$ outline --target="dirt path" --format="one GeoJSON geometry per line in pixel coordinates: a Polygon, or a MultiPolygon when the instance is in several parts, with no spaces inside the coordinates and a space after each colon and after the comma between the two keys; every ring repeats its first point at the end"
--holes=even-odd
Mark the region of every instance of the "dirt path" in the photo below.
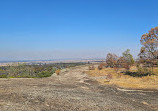
{"type": "Polygon", "coordinates": [[[0,79],[0,111],[158,111],[158,91],[134,91],[121,89],[111,86],[103,86],[99,84],[94,80],[89,77],[83,72],[89,68],[85,66],[79,66],[81,67],[72,68],[64,70],[61,75],[57,76],[58,75],[53,75],[52,77],[40,79],[0,79]]]}

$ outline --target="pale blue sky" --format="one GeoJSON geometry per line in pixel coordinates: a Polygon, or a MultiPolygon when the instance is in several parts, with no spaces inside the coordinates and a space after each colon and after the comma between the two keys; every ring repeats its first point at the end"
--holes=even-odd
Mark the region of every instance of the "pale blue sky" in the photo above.
{"type": "Polygon", "coordinates": [[[158,19],[157,8],[158,0],[0,0],[0,41],[1,39],[0,48],[0,60],[23,60],[44,59],[85,58],[101,58],[105,57],[108,52],[116,53],[120,55],[127,48],[131,49],[131,53],[135,56],[137,55],[140,48],[140,43],[139,41],[142,34],[147,32],[150,28],[158,26],[158,19]]]}

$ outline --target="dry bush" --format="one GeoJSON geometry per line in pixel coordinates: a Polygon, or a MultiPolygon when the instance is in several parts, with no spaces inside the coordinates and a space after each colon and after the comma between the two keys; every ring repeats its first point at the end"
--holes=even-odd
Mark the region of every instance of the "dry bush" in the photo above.
{"type": "Polygon", "coordinates": [[[103,67],[107,67],[107,63],[102,62],[101,64],[103,67]]]}
{"type": "Polygon", "coordinates": [[[95,70],[95,69],[94,65],[90,66],[89,65],[89,70],[95,70]]]}
{"type": "Polygon", "coordinates": [[[117,67],[114,67],[115,72],[118,73],[119,69],[119,67],[115,66],[117,67]]]}
{"type": "Polygon", "coordinates": [[[100,65],[99,63],[98,70],[102,70],[103,68],[107,67],[107,64],[102,62],[100,65]]]}
{"type": "Polygon", "coordinates": [[[108,53],[106,59],[107,68],[108,67],[112,67],[113,68],[115,63],[117,62],[118,58],[118,56],[116,54],[108,53]]]}
{"type": "Polygon", "coordinates": [[[124,68],[127,70],[125,71],[129,71],[130,67],[130,66],[127,62],[124,66],[124,68]]]}
{"type": "Polygon", "coordinates": [[[54,72],[58,75],[59,75],[61,71],[60,69],[59,69],[54,72]]]}
{"type": "Polygon", "coordinates": [[[110,81],[112,79],[112,75],[110,74],[109,73],[106,77],[107,81],[110,81]]]}
{"type": "Polygon", "coordinates": [[[111,80],[112,79],[112,75],[110,74],[109,74],[106,76],[108,77],[106,78],[111,80]]]}
{"type": "Polygon", "coordinates": [[[103,64],[101,64],[98,66],[98,70],[102,70],[103,68],[103,64]]]}
{"type": "Polygon", "coordinates": [[[119,73],[120,67],[119,66],[115,66],[114,68],[115,72],[119,75],[116,77],[120,78],[121,76],[120,71],[119,73]]]}

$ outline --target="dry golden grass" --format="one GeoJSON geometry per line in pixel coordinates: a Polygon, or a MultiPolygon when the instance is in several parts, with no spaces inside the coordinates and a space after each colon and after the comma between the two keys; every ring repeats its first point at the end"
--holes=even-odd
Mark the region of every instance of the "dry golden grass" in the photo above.
{"type": "MultiPolygon", "coordinates": [[[[154,89],[158,90],[158,72],[158,68],[156,68],[154,69],[154,73],[156,73],[157,75],[148,76],[140,77],[134,77],[127,75],[122,74],[124,73],[120,73],[120,72],[124,70],[125,69],[120,69],[119,73],[121,76],[118,76],[118,75],[113,68],[105,68],[101,70],[99,70],[96,68],[95,70],[91,70],[87,72],[87,74],[93,77],[104,76],[108,75],[108,74],[112,75],[112,79],[109,81],[108,81],[105,79],[98,79],[96,80],[103,84],[115,85],[120,87],[134,89],[154,89]]],[[[130,71],[136,71],[136,67],[131,67],[130,71]]]]}

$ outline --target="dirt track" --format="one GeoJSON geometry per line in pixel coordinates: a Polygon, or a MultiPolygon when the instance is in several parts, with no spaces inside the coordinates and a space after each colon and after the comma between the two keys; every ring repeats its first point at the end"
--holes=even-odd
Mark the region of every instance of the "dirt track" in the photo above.
{"type": "Polygon", "coordinates": [[[0,111],[158,111],[158,91],[135,91],[129,90],[119,89],[113,86],[103,86],[99,84],[94,80],[89,77],[83,72],[89,69],[85,66],[79,66],[81,67],[72,68],[65,70],[60,76],[54,75],[52,77],[40,79],[0,79],[0,111]]]}

